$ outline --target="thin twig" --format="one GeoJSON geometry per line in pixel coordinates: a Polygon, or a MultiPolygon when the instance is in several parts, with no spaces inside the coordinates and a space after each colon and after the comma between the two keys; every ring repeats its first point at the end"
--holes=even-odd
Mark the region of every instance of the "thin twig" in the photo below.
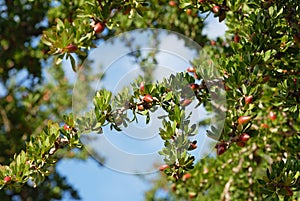
{"type": "Polygon", "coordinates": [[[239,161],[238,166],[233,168],[232,170],[234,173],[238,173],[241,169],[244,161],[244,158],[241,158],[239,161]]]}
{"type": "Polygon", "coordinates": [[[221,201],[229,201],[231,200],[230,193],[230,187],[233,181],[232,177],[231,176],[225,185],[224,189],[221,196],[221,201]]]}
{"type": "Polygon", "coordinates": [[[48,120],[46,119],[34,130],[35,131],[31,134],[35,136],[36,135],[37,135],[42,132],[42,131],[47,124],[48,122],[48,120]]]}
{"type": "Polygon", "coordinates": [[[97,0],[99,4],[101,11],[103,11],[103,7],[101,3],[101,0],[97,0]]]}
{"type": "Polygon", "coordinates": [[[10,122],[7,116],[6,112],[2,107],[0,111],[2,117],[4,126],[5,128],[6,133],[9,133],[11,130],[10,122]]]}

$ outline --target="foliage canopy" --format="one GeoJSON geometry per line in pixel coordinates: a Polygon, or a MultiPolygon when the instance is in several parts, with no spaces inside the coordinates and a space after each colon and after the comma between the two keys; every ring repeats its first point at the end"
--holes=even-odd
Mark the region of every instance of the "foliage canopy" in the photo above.
{"type": "MultiPolygon", "coordinates": [[[[60,199],[64,192],[68,192],[75,198],[79,197],[76,192],[55,170],[55,163],[64,157],[86,158],[88,154],[76,148],[81,148],[80,135],[90,130],[101,132],[103,126],[109,125],[113,129],[120,130],[119,126],[129,124],[131,119],[126,118],[126,111],[130,110],[136,115],[147,115],[157,107],[162,107],[168,114],[160,131],[165,147],[160,153],[164,156],[167,165],[163,168],[161,177],[154,182],[153,187],[146,195],[145,200],[300,200],[300,113],[300,9],[298,0],[215,0],[145,1],[129,0],[103,1],[99,0],[25,1],[9,1],[0,1],[1,16],[0,61],[0,82],[2,86],[0,116],[0,141],[2,150],[0,156],[0,196],[2,200],[10,200],[17,197],[24,201],[30,198],[41,200],[60,199]],[[133,94],[122,93],[115,104],[111,105],[111,92],[104,90],[97,92],[94,98],[95,110],[82,117],[76,117],[67,112],[71,103],[71,88],[61,64],[64,57],[71,62],[73,70],[77,71],[91,49],[95,48],[96,41],[109,38],[117,34],[138,28],[161,28],[178,32],[196,41],[208,54],[222,75],[222,87],[226,92],[226,104],[224,128],[216,146],[217,156],[207,157],[196,163],[189,151],[196,143],[188,139],[195,133],[195,126],[179,127],[181,121],[189,122],[188,118],[181,112],[184,107],[182,99],[192,99],[177,91],[167,87],[173,82],[182,83],[182,80],[190,85],[200,82],[193,94],[199,104],[204,104],[207,109],[214,107],[209,103],[214,94],[223,93],[216,87],[209,93],[206,87],[209,83],[202,81],[201,61],[194,61],[195,72],[182,72],[159,83],[146,82],[142,92],[140,88],[141,80],[133,81],[133,94]],[[228,26],[226,37],[211,41],[202,33],[207,15],[211,13],[228,26]],[[167,198],[156,198],[156,192],[160,189],[168,189],[167,198]],[[104,31],[99,31],[95,26],[106,26],[104,31]],[[52,78],[45,80],[45,74],[52,78]],[[79,122],[86,122],[81,128],[79,122]],[[96,118],[89,117],[94,114],[96,118]]],[[[212,135],[216,132],[212,126],[206,133],[212,135]]],[[[143,63],[145,73],[149,63],[143,63]]]]}

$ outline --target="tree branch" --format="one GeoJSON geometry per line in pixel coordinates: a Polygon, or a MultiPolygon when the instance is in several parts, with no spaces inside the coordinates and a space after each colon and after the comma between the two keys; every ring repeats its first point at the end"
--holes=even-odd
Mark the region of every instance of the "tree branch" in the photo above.
{"type": "Polygon", "coordinates": [[[101,0],[97,0],[99,4],[101,11],[103,10],[103,7],[101,3],[101,0]]]}
{"type": "Polygon", "coordinates": [[[8,118],[5,110],[1,107],[0,111],[3,121],[3,122],[5,129],[6,133],[9,133],[11,131],[11,127],[10,122],[8,118]]]}
{"type": "Polygon", "coordinates": [[[224,201],[229,201],[231,200],[230,191],[230,189],[229,191],[231,185],[233,181],[233,180],[231,176],[225,185],[224,189],[221,195],[221,199],[219,200],[224,201]]]}

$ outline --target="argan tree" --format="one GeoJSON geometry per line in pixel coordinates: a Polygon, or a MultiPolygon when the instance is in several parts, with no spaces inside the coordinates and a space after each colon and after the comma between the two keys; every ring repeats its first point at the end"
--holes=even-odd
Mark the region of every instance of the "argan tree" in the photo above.
{"type": "MultiPolygon", "coordinates": [[[[296,0],[246,0],[242,1],[222,0],[138,1],[133,0],[123,1],[66,1],[9,1],[1,2],[1,83],[5,89],[1,99],[1,150],[0,185],[3,200],[16,196],[24,200],[33,195],[29,191],[44,196],[41,200],[61,197],[62,193],[55,193],[54,184],[61,190],[71,192],[76,197],[73,190],[54,170],[56,162],[63,157],[80,157],[85,156],[84,152],[77,151],[75,156],[70,151],[81,147],[80,136],[93,131],[101,133],[103,127],[108,126],[116,130],[131,123],[131,119],[127,118],[127,112],[131,112],[134,117],[141,115],[149,118],[149,114],[157,108],[161,108],[167,113],[159,134],[164,142],[164,147],[159,153],[163,156],[165,164],[160,167],[161,175],[153,184],[153,188],[145,194],[147,200],[299,200],[300,178],[299,146],[300,138],[300,117],[299,113],[300,93],[300,2],[296,0]],[[65,58],[70,62],[74,71],[79,71],[90,50],[96,47],[96,42],[136,28],[161,28],[177,32],[197,42],[207,54],[206,61],[200,56],[184,71],[158,82],[132,80],[131,93],[123,91],[114,99],[111,92],[104,89],[97,91],[93,99],[94,109],[81,117],[67,112],[62,116],[61,112],[67,109],[71,102],[70,98],[69,84],[64,77],[61,62],[65,58]],[[191,123],[183,111],[193,101],[209,110],[215,110],[225,115],[217,116],[224,126],[219,130],[205,121],[196,125],[191,123]],[[198,150],[197,142],[191,139],[199,125],[209,126],[204,135],[217,136],[215,152],[196,162],[191,150],[198,150]],[[226,37],[211,41],[202,32],[208,13],[227,24],[226,37]],[[205,76],[212,76],[203,66],[213,64],[221,76],[217,79],[206,80],[205,76]],[[225,94],[227,104],[214,104],[214,100],[225,94]],[[46,69],[53,78],[53,83],[42,78],[46,69]],[[160,189],[168,190],[167,197],[155,197],[160,189]],[[185,94],[175,86],[186,87],[192,92],[185,94]],[[188,83],[183,86],[179,83],[188,83]]],[[[142,65],[145,72],[152,63],[146,62],[142,65]]]]}

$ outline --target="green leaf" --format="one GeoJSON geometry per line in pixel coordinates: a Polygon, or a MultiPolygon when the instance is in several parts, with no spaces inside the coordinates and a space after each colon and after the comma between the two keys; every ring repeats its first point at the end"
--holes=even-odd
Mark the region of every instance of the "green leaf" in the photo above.
{"type": "Polygon", "coordinates": [[[257,179],[258,183],[262,185],[265,185],[267,183],[265,181],[261,179],[257,179]]]}
{"type": "Polygon", "coordinates": [[[71,62],[72,68],[74,72],[77,72],[76,68],[76,64],[75,60],[71,54],[70,57],[69,57],[71,62]]]}
{"type": "Polygon", "coordinates": [[[66,28],[65,27],[65,26],[62,20],[58,18],[56,19],[57,25],[57,30],[59,31],[66,28]]]}
{"type": "Polygon", "coordinates": [[[163,101],[169,101],[171,98],[172,100],[173,94],[172,90],[171,92],[168,92],[164,98],[163,101]]]}
{"type": "Polygon", "coordinates": [[[63,56],[65,55],[61,55],[57,57],[56,56],[55,63],[57,65],[59,65],[63,60],[63,56]]]}
{"type": "Polygon", "coordinates": [[[43,43],[48,46],[52,46],[52,42],[47,39],[47,36],[44,35],[44,37],[43,35],[41,39],[42,43],[43,43]]]}
{"type": "Polygon", "coordinates": [[[182,2],[184,3],[180,3],[179,8],[183,9],[193,4],[190,2],[182,2]]]}
{"type": "Polygon", "coordinates": [[[270,7],[269,7],[268,11],[269,9],[269,12],[270,16],[273,17],[274,9],[274,7],[272,6],[270,7]]]}

